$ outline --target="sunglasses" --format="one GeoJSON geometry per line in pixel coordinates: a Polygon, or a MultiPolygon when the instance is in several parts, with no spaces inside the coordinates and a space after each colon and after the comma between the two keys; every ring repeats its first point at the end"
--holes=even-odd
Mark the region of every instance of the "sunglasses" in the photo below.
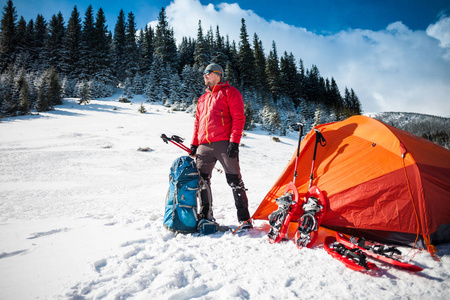
{"type": "Polygon", "coordinates": [[[204,70],[204,75],[208,75],[215,72],[216,73],[217,73],[221,75],[222,73],[220,71],[206,70],[205,72],[204,70]]]}

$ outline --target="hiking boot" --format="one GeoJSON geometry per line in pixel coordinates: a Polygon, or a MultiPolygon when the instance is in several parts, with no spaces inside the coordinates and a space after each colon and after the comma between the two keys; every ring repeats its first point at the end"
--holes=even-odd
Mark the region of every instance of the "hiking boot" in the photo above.
{"type": "Polygon", "coordinates": [[[248,230],[253,228],[253,224],[252,224],[251,220],[248,221],[240,222],[240,230],[248,230]]]}

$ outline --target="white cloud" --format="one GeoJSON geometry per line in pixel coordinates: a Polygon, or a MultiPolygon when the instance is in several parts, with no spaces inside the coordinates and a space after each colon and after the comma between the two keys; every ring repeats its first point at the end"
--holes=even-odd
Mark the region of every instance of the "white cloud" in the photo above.
{"type": "MultiPolygon", "coordinates": [[[[262,41],[267,53],[275,39],[279,56],[285,51],[293,53],[297,60],[302,59],[308,69],[313,64],[317,65],[323,77],[329,78],[334,77],[342,93],[346,87],[353,88],[359,97],[366,112],[392,111],[409,111],[450,117],[450,18],[442,17],[437,23],[430,25],[426,31],[413,31],[399,21],[388,25],[385,30],[376,31],[356,29],[348,30],[325,36],[313,33],[304,28],[295,27],[280,21],[266,20],[250,10],[242,10],[238,4],[203,5],[197,0],[175,0],[166,8],[169,24],[173,27],[178,42],[184,36],[197,37],[198,21],[201,20],[204,33],[212,27],[214,31],[218,24],[222,35],[229,35],[230,40],[235,40],[238,44],[242,17],[246,20],[247,30],[251,40],[255,32],[262,41]]],[[[156,23],[151,23],[155,29],[156,23]]]]}
{"type": "Polygon", "coordinates": [[[429,26],[426,31],[427,34],[432,37],[436,38],[440,43],[440,47],[446,52],[445,57],[449,62],[450,60],[450,17],[443,15],[437,23],[429,25],[429,26]]]}
{"type": "Polygon", "coordinates": [[[442,16],[438,22],[434,24],[429,25],[429,26],[426,31],[428,35],[432,36],[440,41],[440,46],[444,48],[450,48],[450,17],[444,16],[442,16]]]}

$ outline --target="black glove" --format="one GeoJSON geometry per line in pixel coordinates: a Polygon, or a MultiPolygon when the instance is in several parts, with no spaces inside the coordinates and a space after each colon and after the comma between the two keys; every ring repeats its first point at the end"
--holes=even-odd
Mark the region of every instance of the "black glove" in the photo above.
{"type": "Polygon", "coordinates": [[[239,148],[239,144],[234,142],[230,142],[227,149],[227,153],[230,158],[236,158],[238,156],[239,148]]]}
{"type": "Polygon", "coordinates": [[[192,144],[190,148],[191,152],[189,155],[191,156],[195,156],[197,151],[198,146],[193,145],[192,144]]]}

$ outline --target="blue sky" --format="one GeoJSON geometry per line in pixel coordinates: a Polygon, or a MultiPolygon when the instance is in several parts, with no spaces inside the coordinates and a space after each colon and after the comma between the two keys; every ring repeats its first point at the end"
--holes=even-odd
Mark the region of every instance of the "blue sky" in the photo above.
{"type": "MultiPolygon", "coordinates": [[[[397,111],[416,112],[450,117],[450,0],[337,0],[291,1],[241,0],[232,1],[224,0],[133,0],[129,1],[83,0],[13,0],[18,16],[23,16],[28,21],[35,18],[39,12],[47,21],[61,10],[67,23],[75,4],[83,18],[88,5],[92,4],[95,13],[101,6],[105,12],[109,30],[113,31],[120,9],[134,13],[138,29],[150,23],[154,28],[161,7],[165,7],[169,22],[173,28],[178,42],[184,36],[197,37],[198,20],[202,21],[204,32],[219,25],[221,33],[238,42],[241,17],[245,19],[250,38],[257,33],[267,53],[271,49],[272,41],[276,42],[279,56],[285,52],[292,52],[297,60],[302,59],[306,68],[316,64],[324,78],[335,78],[342,95],[346,87],[353,88],[361,100],[364,112],[397,111]]],[[[0,0],[1,8],[6,4],[6,0],[0,0]]]]}
{"type": "MultiPolygon", "coordinates": [[[[243,10],[252,10],[258,15],[268,20],[282,21],[289,24],[304,28],[317,33],[333,33],[351,28],[379,30],[396,21],[401,21],[412,30],[425,30],[427,26],[437,20],[439,14],[443,12],[450,13],[450,0],[327,0],[296,0],[292,1],[254,0],[199,0],[204,5],[211,3],[215,5],[222,3],[238,3],[243,10]]],[[[82,17],[90,3],[95,11],[102,7],[106,15],[110,30],[113,30],[119,12],[121,8],[126,13],[132,11],[136,17],[136,21],[139,27],[144,27],[146,23],[155,19],[162,7],[168,6],[172,1],[166,0],[139,0],[119,1],[97,0],[12,0],[15,6],[19,16],[24,16],[25,20],[35,19],[37,14],[41,14],[48,20],[55,14],[61,11],[67,23],[74,5],[76,5],[82,17]]],[[[7,1],[0,0],[2,9],[7,1]]]]}

